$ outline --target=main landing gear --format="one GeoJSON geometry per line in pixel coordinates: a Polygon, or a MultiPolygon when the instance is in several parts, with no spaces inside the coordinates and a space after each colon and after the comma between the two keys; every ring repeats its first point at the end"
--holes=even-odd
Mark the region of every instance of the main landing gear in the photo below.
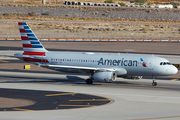
{"type": "Polygon", "coordinates": [[[157,83],[154,77],[153,78],[152,86],[156,86],[157,84],[157,83]]]}
{"type": "Polygon", "coordinates": [[[87,79],[86,82],[86,84],[93,84],[93,80],[91,79],[87,79]]]}
{"type": "Polygon", "coordinates": [[[90,71],[90,73],[89,77],[86,81],[86,84],[93,84],[93,77],[92,77],[94,73],[94,71],[90,71]]]}

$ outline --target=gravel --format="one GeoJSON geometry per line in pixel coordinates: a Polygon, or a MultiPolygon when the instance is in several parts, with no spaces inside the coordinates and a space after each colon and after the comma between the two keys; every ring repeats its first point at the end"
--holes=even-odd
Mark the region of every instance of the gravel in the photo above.
{"type": "MultiPolygon", "coordinates": [[[[115,22],[107,21],[89,21],[63,20],[59,21],[51,20],[48,21],[44,20],[23,20],[29,24],[39,39],[40,38],[112,38],[119,39],[117,38],[138,39],[173,39],[178,40],[180,37],[179,26],[180,26],[179,22],[175,23],[176,22],[167,22],[163,23],[155,22],[139,22],[113,21],[115,22]],[[56,29],[55,27],[43,27],[40,23],[50,23],[54,26],[60,27],[58,26],[62,25],[74,27],[73,26],[79,27],[78,26],[91,28],[97,28],[97,27],[101,28],[105,27],[110,28],[117,28],[117,31],[99,31],[81,30],[77,32],[72,32],[69,30],[56,29]],[[146,26],[149,30],[143,32],[139,30],[146,26]],[[153,31],[149,26],[154,26],[153,31]],[[117,27],[121,25],[125,27],[117,27]],[[38,25],[32,25],[36,23],[38,25]],[[108,26],[104,25],[108,23],[108,26]],[[163,26],[163,29],[159,28],[163,26]]],[[[119,8],[97,7],[85,7],[73,8],[69,6],[53,7],[25,7],[17,6],[19,7],[9,6],[4,6],[0,5],[0,15],[4,15],[5,13],[18,14],[27,14],[35,12],[36,16],[45,16],[44,13],[49,12],[51,17],[65,17],[69,16],[70,17],[77,16],[81,18],[83,17],[96,18],[121,18],[128,19],[126,18],[133,19],[148,19],[153,20],[158,19],[171,20],[180,21],[180,10],[174,9],[152,9],[148,9],[126,8],[119,8]]],[[[21,20],[1,19],[0,24],[1,28],[0,29],[0,38],[8,38],[19,37],[19,32],[17,22],[21,20]]]]}
{"type": "Polygon", "coordinates": [[[180,10],[174,9],[171,10],[167,9],[163,9],[159,10],[155,9],[149,10],[151,9],[139,9],[131,8],[133,9],[127,8],[120,8],[114,9],[116,8],[100,7],[84,7],[80,8],[62,7],[25,7],[17,6],[19,7],[9,6],[0,6],[0,15],[2,15],[6,13],[28,14],[35,11],[36,15],[43,16],[45,12],[49,12],[51,16],[66,17],[69,13],[69,16],[73,17],[74,16],[83,17],[102,18],[121,18],[128,19],[126,18],[137,19],[147,19],[154,20],[158,19],[171,20],[180,21],[180,10]],[[98,13],[94,15],[95,12],[97,12],[98,13]]]}

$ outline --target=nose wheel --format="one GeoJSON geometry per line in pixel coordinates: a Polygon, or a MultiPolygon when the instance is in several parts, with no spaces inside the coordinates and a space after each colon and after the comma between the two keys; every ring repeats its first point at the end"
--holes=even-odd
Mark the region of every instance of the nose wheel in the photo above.
{"type": "Polygon", "coordinates": [[[153,79],[152,86],[156,86],[157,84],[158,83],[154,80],[153,79]]]}
{"type": "Polygon", "coordinates": [[[86,84],[93,84],[93,80],[91,79],[87,79],[86,82],[86,84]]]}

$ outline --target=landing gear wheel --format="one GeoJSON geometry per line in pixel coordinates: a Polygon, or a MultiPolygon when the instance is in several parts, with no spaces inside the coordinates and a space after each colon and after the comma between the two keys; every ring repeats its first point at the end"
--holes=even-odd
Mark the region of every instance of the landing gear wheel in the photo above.
{"type": "Polygon", "coordinates": [[[91,79],[87,79],[86,82],[86,84],[93,84],[93,80],[91,79]]]}
{"type": "Polygon", "coordinates": [[[156,86],[157,84],[156,79],[155,81],[155,76],[152,76],[153,80],[152,82],[152,86],[156,86]]]}
{"type": "Polygon", "coordinates": [[[153,82],[152,85],[152,86],[156,86],[157,84],[157,82],[153,82]]]}

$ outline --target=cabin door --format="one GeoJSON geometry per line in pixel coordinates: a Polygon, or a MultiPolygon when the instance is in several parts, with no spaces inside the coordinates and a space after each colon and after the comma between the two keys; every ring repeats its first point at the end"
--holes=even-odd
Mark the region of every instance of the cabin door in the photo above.
{"type": "Polygon", "coordinates": [[[153,70],[154,59],[152,58],[150,58],[148,64],[148,68],[149,70],[153,70]]]}

